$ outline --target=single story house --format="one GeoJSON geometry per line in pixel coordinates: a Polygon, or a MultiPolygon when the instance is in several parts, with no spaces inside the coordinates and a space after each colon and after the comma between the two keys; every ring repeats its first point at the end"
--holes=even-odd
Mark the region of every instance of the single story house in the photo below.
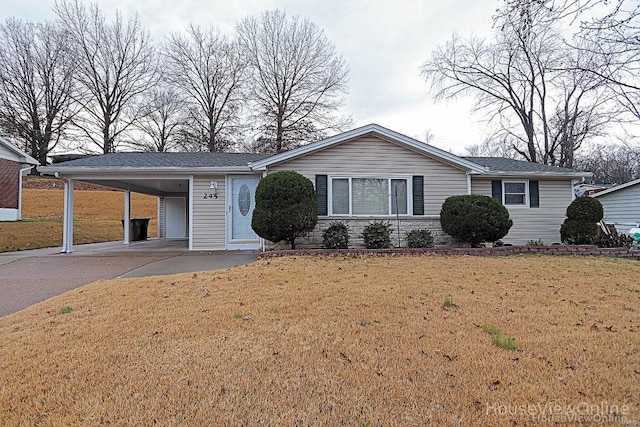
{"type": "MultiPolygon", "coordinates": [[[[54,175],[65,179],[65,219],[63,253],[72,251],[73,181],[84,181],[121,189],[125,195],[125,221],[129,221],[129,195],[131,191],[158,196],[158,234],[160,238],[186,238],[190,250],[258,249],[265,246],[251,228],[255,189],[261,177],[276,171],[294,170],[309,178],[316,187],[319,219],[317,229],[299,244],[320,244],[322,231],[332,220],[347,220],[356,239],[364,225],[373,220],[389,220],[403,238],[406,230],[419,227],[431,229],[438,243],[448,242],[450,238],[441,231],[439,215],[443,201],[451,195],[480,194],[496,197],[508,208],[514,225],[503,241],[514,244],[523,244],[530,240],[541,240],[548,244],[560,241],[559,230],[567,207],[574,197],[573,183],[589,173],[574,170],[501,158],[475,157],[460,157],[375,124],[370,124],[277,155],[230,153],[116,153],[86,158],[39,168],[42,173],[54,175]]],[[[128,243],[127,226],[124,243],[128,243]]]]}
{"type": "Polygon", "coordinates": [[[632,181],[613,187],[591,195],[591,197],[597,198],[602,204],[604,209],[604,222],[615,225],[618,232],[625,233],[629,231],[629,229],[640,226],[640,178],[632,181]]]}
{"type": "Polygon", "coordinates": [[[0,221],[16,221],[21,219],[22,181],[22,177],[35,166],[39,165],[39,162],[0,136],[0,221]]]}

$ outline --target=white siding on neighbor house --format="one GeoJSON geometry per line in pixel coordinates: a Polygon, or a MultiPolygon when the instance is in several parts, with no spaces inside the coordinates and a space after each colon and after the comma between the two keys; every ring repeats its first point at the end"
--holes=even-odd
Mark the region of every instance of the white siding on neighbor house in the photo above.
{"type": "Polygon", "coordinates": [[[604,220],[608,223],[640,223],[640,183],[632,186],[609,193],[596,198],[602,203],[604,210],[604,220]]]}
{"type": "Polygon", "coordinates": [[[226,211],[226,203],[225,199],[226,183],[224,175],[217,175],[213,176],[197,176],[193,178],[193,250],[224,250],[226,247],[226,219],[225,215],[226,211]],[[212,180],[218,182],[217,199],[205,199],[204,194],[210,192],[210,185],[212,180]]]}
{"type": "MultiPolygon", "coordinates": [[[[508,234],[502,239],[505,243],[521,245],[531,240],[535,241],[540,240],[545,244],[560,243],[559,229],[565,218],[566,207],[572,202],[572,186],[570,178],[565,180],[539,180],[539,208],[519,207],[507,207],[509,211],[513,224],[508,234]]],[[[491,179],[486,178],[472,177],[472,194],[492,195],[491,179]]]]}
{"type": "Polygon", "coordinates": [[[315,183],[315,175],[342,176],[356,175],[374,177],[406,175],[424,175],[424,186],[425,216],[439,215],[442,203],[448,196],[467,194],[466,172],[444,163],[396,144],[375,137],[367,136],[343,143],[318,152],[315,152],[269,167],[269,171],[293,170],[305,176],[315,183]]]}

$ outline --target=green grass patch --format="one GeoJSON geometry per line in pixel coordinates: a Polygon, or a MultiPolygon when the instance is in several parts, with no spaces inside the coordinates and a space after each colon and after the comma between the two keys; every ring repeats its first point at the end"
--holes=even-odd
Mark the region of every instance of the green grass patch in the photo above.
{"type": "Polygon", "coordinates": [[[73,311],[73,308],[65,305],[60,308],[60,314],[67,314],[73,311]]]}
{"type": "Polygon", "coordinates": [[[483,327],[483,331],[488,334],[492,336],[492,344],[497,347],[512,351],[517,349],[517,346],[513,338],[502,335],[499,330],[495,325],[489,324],[485,324],[483,327]]]}
{"type": "Polygon", "coordinates": [[[451,296],[447,296],[444,301],[443,306],[446,309],[454,308],[458,308],[458,304],[457,306],[453,301],[451,296]]]}
{"type": "Polygon", "coordinates": [[[485,324],[483,327],[483,331],[486,333],[487,333],[492,336],[497,335],[499,335],[499,331],[497,327],[494,325],[489,324],[485,324]]]}
{"type": "Polygon", "coordinates": [[[492,337],[492,344],[496,346],[507,350],[512,351],[517,349],[517,346],[513,338],[508,337],[497,334],[492,337]]]}

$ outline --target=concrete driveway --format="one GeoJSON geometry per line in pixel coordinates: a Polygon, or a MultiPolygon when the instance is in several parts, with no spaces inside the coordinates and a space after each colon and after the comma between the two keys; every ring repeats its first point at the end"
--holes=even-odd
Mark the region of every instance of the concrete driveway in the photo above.
{"type": "Polygon", "coordinates": [[[75,246],[73,254],[59,254],[59,248],[52,248],[6,253],[0,253],[0,317],[10,314],[59,294],[98,280],[122,277],[138,277],[220,269],[249,263],[257,260],[257,252],[189,252],[184,241],[151,240],[124,245],[120,242],[112,242],[75,246]]]}

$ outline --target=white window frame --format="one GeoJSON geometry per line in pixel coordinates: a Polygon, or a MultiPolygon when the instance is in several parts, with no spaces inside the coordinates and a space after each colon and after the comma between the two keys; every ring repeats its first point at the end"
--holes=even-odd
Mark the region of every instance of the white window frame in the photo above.
{"type": "Polygon", "coordinates": [[[371,218],[380,217],[387,217],[391,218],[396,217],[397,214],[387,213],[389,214],[353,214],[352,179],[372,179],[387,180],[389,192],[388,196],[389,208],[390,213],[392,207],[391,180],[405,180],[407,184],[407,214],[398,214],[401,217],[408,217],[413,216],[413,195],[412,176],[403,175],[397,176],[351,175],[338,175],[334,176],[328,176],[327,189],[327,194],[328,216],[345,217],[371,218]],[[349,214],[333,214],[333,179],[348,179],[349,203],[349,214]]]}
{"type": "MultiPolygon", "coordinates": [[[[530,204],[529,189],[529,180],[502,180],[502,203],[505,207],[510,208],[529,208],[530,204]],[[524,190],[525,188],[524,197],[524,204],[506,204],[506,184],[512,184],[510,183],[517,184],[524,184],[524,190]]],[[[508,193],[511,194],[521,194],[519,193],[508,193]]]]}

